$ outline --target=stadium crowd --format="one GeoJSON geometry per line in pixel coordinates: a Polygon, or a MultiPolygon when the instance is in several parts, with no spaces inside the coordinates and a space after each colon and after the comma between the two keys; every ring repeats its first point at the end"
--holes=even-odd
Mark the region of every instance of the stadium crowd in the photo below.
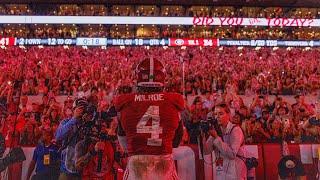
{"type": "MultiPolygon", "coordinates": [[[[5,138],[7,147],[16,145],[37,147],[40,141],[50,144],[62,120],[74,116],[74,101],[80,97],[85,97],[96,105],[98,113],[105,112],[114,106],[114,97],[118,94],[124,94],[136,90],[136,76],[134,67],[143,59],[150,56],[165,63],[166,72],[165,91],[183,94],[186,102],[185,110],[181,114],[184,125],[184,135],[181,144],[197,144],[201,122],[209,120],[216,105],[223,103],[230,107],[233,123],[239,125],[244,132],[246,144],[257,143],[280,143],[284,140],[291,143],[320,143],[320,127],[304,128],[303,124],[316,114],[320,114],[320,101],[309,102],[304,98],[308,95],[320,96],[320,52],[318,48],[275,48],[211,47],[187,47],[187,49],[178,47],[106,47],[96,48],[59,46],[55,47],[1,47],[0,53],[0,132],[5,138]],[[287,100],[286,96],[294,96],[294,102],[287,100]],[[248,97],[255,97],[248,102],[248,97]]],[[[64,25],[34,24],[30,25],[12,24],[0,25],[0,33],[5,37],[44,38],[53,37],[65,38],[86,37],[107,37],[118,38],[149,37],[158,38],[163,37],[253,39],[320,39],[320,31],[314,27],[293,28],[283,27],[211,27],[199,26],[111,25],[64,25]]],[[[319,18],[320,10],[316,8],[243,7],[171,6],[132,6],[78,5],[74,4],[62,5],[47,5],[12,4],[8,5],[0,5],[0,15],[7,15],[108,16],[179,16],[200,17],[204,16],[223,17],[258,17],[319,18]]],[[[119,160],[125,153],[116,140],[114,140],[115,147],[110,147],[112,153],[119,153],[116,166],[125,169],[125,162],[119,160]]],[[[117,123],[109,119],[103,127],[103,131],[112,136],[116,135],[117,123]]],[[[31,166],[27,177],[29,178],[33,170],[31,166]]],[[[33,166],[39,161],[34,156],[33,166]]],[[[35,154],[41,152],[36,149],[35,154]]]]}
{"type": "MultiPolygon", "coordinates": [[[[284,49],[261,48],[261,49],[227,47],[223,48],[189,48],[185,50],[180,48],[110,47],[106,49],[98,48],[65,47],[47,47],[43,48],[31,47],[27,49],[16,47],[8,47],[0,50],[0,60],[1,67],[0,86],[1,107],[3,112],[1,122],[1,132],[9,143],[10,142],[15,118],[18,117],[17,129],[19,133],[18,141],[21,145],[32,146],[36,145],[44,129],[50,129],[53,133],[62,119],[72,115],[72,105],[75,97],[86,97],[95,99],[99,110],[103,111],[112,106],[114,94],[127,93],[134,89],[135,81],[133,68],[141,59],[151,56],[165,63],[167,76],[165,90],[171,92],[185,93],[185,97],[195,97],[192,103],[187,106],[183,114],[186,131],[183,143],[197,143],[196,138],[199,132],[199,124],[201,120],[205,120],[217,103],[224,102],[231,107],[234,122],[242,125],[248,143],[279,142],[283,139],[296,142],[319,142],[319,128],[303,130],[301,124],[315,113],[315,104],[307,103],[304,99],[304,95],[318,93],[320,88],[319,49],[304,50],[300,48],[284,49]],[[278,95],[296,95],[296,103],[290,104],[278,95]],[[250,104],[245,104],[241,95],[256,96],[250,104]],[[183,87],[182,66],[183,61],[185,65],[185,83],[183,87]],[[274,102],[267,98],[271,95],[276,95],[274,102]],[[20,84],[22,95],[19,102],[18,96],[20,84]],[[34,97],[42,97],[39,102],[33,101],[34,97]],[[64,97],[59,103],[60,97],[64,97]]],[[[113,129],[109,131],[114,133],[114,124],[113,129]]]]}

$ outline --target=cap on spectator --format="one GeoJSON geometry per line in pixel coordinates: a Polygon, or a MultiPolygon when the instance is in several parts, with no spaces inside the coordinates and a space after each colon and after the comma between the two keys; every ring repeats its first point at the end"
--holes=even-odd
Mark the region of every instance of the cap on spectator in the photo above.
{"type": "Polygon", "coordinates": [[[82,107],[87,107],[88,105],[88,100],[87,102],[86,98],[81,98],[77,99],[74,101],[73,108],[82,107]]]}

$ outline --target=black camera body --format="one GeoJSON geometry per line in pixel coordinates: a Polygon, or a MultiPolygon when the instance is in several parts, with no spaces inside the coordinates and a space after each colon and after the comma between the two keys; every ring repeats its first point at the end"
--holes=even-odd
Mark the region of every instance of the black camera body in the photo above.
{"type": "Polygon", "coordinates": [[[117,137],[114,137],[107,134],[103,133],[100,132],[101,128],[101,123],[105,122],[107,123],[111,122],[112,118],[112,117],[116,117],[117,113],[113,105],[111,108],[109,108],[107,112],[97,112],[97,108],[92,104],[89,104],[84,110],[83,117],[81,118],[86,119],[82,125],[80,129],[80,131],[84,136],[97,138],[101,140],[109,141],[113,141],[117,139],[117,137]],[[93,129],[99,130],[97,131],[99,132],[94,132],[93,129]],[[87,119],[85,118],[89,117],[92,119],[87,119]]]}
{"type": "Polygon", "coordinates": [[[107,111],[103,112],[97,112],[97,108],[93,104],[89,104],[84,110],[82,118],[85,119],[87,115],[88,116],[92,118],[91,119],[87,119],[83,125],[84,127],[88,127],[88,128],[93,126],[99,124],[99,120],[101,122],[107,122],[107,123],[112,121],[112,117],[118,116],[114,106],[110,107],[107,111]]]}
{"type": "Polygon", "coordinates": [[[250,170],[250,169],[258,167],[258,160],[254,157],[249,157],[251,158],[246,158],[245,163],[248,170],[250,170]]]}
{"type": "Polygon", "coordinates": [[[202,132],[207,133],[210,129],[214,129],[217,132],[218,136],[222,137],[223,135],[220,127],[216,118],[210,117],[208,117],[207,120],[204,120],[200,121],[200,128],[202,132]]]}
{"type": "Polygon", "coordinates": [[[90,104],[84,108],[83,115],[88,114],[95,115],[93,114],[97,112],[97,110],[96,106],[93,105],[93,104],[90,104]]]}
{"type": "Polygon", "coordinates": [[[200,128],[202,132],[207,133],[211,128],[212,130],[213,126],[211,122],[203,120],[201,120],[200,123],[200,128]]]}
{"type": "Polygon", "coordinates": [[[308,120],[310,125],[315,126],[320,126],[320,119],[317,119],[316,117],[312,117],[308,120]]]}

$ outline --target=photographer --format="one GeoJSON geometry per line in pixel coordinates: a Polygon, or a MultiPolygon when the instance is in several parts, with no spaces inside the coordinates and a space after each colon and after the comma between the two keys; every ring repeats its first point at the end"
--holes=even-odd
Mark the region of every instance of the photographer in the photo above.
{"type": "Polygon", "coordinates": [[[244,157],[245,153],[244,148],[244,136],[242,131],[240,127],[231,123],[230,120],[231,120],[230,111],[226,104],[220,104],[215,107],[214,113],[217,119],[218,124],[221,129],[222,133],[222,137],[219,137],[217,132],[218,130],[213,129],[209,129],[208,133],[209,137],[203,144],[204,148],[204,153],[209,154],[213,151],[215,151],[217,159],[216,162],[217,170],[216,174],[226,180],[230,180],[234,179],[236,180],[243,179],[247,179],[247,169],[244,160],[239,156],[244,157]]]}
{"type": "Polygon", "coordinates": [[[74,102],[73,109],[73,117],[71,118],[62,120],[58,128],[57,129],[55,137],[58,143],[62,143],[63,149],[61,153],[61,161],[60,172],[59,180],[80,180],[81,178],[80,174],[76,169],[74,166],[75,164],[74,160],[75,152],[75,145],[80,141],[80,137],[78,132],[83,119],[84,111],[87,108],[88,104],[87,100],[83,98],[79,98],[74,102]]]}

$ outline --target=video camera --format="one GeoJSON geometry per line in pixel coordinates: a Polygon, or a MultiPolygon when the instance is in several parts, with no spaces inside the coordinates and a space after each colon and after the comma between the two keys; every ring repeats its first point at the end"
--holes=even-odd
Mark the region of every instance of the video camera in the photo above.
{"type": "Polygon", "coordinates": [[[81,126],[80,131],[84,136],[97,138],[101,140],[110,141],[108,140],[112,141],[116,139],[116,136],[111,136],[107,134],[101,132],[102,124],[103,123],[107,123],[111,122],[112,118],[113,117],[117,116],[117,113],[113,105],[111,108],[110,108],[105,112],[97,112],[97,108],[92,104],[88,104],[88,105],[84,110],[83,117],[82,115],[83,122],[82,120],[83,124],[81,126]],[[94,132],[94,129],[98,131],[99,132],[94,132]]]}
{"type": "Polygon", "coordinates": [[[213,129],[217,132],[218,136],[222,137],[223,135],[220,127],[216,118],[210,117],[208,117],[207,120],[201,120],[200,123],[200,130],[205,133],[208,133],[209,130],[213,129]]]}

